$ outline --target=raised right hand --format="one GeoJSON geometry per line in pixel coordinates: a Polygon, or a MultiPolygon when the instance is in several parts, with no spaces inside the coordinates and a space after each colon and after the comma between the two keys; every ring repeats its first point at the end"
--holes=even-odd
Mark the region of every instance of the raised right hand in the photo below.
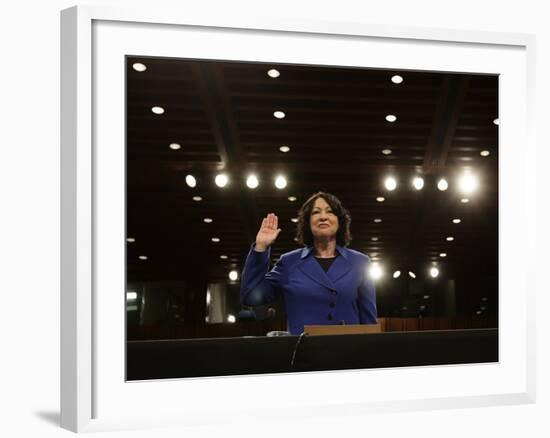
{"type": "Polygon", "coordinates": [[[257,234],[256,238],[256,242],[255,249],[258,251],[263,252],[275,241],[281,230],[278,226],[278,219],[276,215],[270,212],[263,220],[260,229],[257,234]]]}

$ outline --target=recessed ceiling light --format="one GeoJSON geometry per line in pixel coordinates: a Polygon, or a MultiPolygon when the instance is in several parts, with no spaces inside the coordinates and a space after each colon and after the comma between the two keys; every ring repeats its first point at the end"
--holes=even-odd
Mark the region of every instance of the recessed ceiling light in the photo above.
{"type": "Polygon", "coordinates": [[[378,237],[374,237],[376,236],[370,238],[372,239],[370,240],[374,241],[378,241],[379,240],[378,237]]]}
{"type": "Polygon", "coordinates": [[[393,273],[393,278],[398,278],[401,274],[402,273],[398,270],[393,273]]]}
{"type": "Polygon", "coordinates": [[[394,75],[391,79],[393,83],[398,84],[402,83],[403,82],[403,78],[399,75],[394,75]]]}
{"type": "Polygon", "coordinates": [[[173,150],[177,150],[181,149],[181,145],[177,143],[172,143],[168,146],[173,150]]]}
{"type": "Polygon", "coordinates": [[[423,297],[424,299],[428,299],[431,297],[428,295],[424,295],[423,297]]]}
{"type": "Polygon", "coordinates": [[[456,218],[451,221],[456,224],[457,224],[461,223],[461,219],[457,218],[456,218]]]}
{"type": "Polygon", "coordinates": [[[382,221],[382,219],[380,218],[375,218],[374,221],[376,223],[381,223],[382,221]]]}
{"type": "Polygon", "coordinates": [[[298,218],[291,218],[291,222],[296,223],[298,222],[298,218]]]}
{"type": "Polygon", "coordinates": [[[438,277],[439,273],[439,272],[438,268],[434,267],[430,268],[430,275],[433,279],[434,278],[438,277]]]}
{"type": "Polygon", "coordinates": [[[390,155],[392,152],[392,150],[390,149],[384,149],[380,152],[385,155],[390,155]]]}
{"type": "Polygon", "coordinates": [[[229,180],[228,176],[224,173],[219,173],[221,174],[216,175],[215,179],[215,183],[218,187],[222,188],[226,186],[229,180]]]}
{"type": "Polygon", "coordinates": [[[447,253],[440,253],[439,256],[443,258],[446,257],[447,257],[447,253]]]}
{"type": "Polygon", "coordinates": [[[441,191],[444,191],[448,189],[448,183],[445,178],[441,178],[438,182],[437,184],[437,188],[441,191]]]}
{"type": "Polygon", "coordinates": [[[459,179],[459,187],[461,191],[465,194],[469,194],[475,192],[478,188],[479,184],[478,180],[475,175],[469,172],[465,172],[459,179]]]}
{"type": "Polygon", "coordinates": [[[391,123],[395,122],[397,119],[396,115],[390,114],[385,117],[386,121],[390,122],[391,123]]]}
{"type": "Polygon", "coordinates": [[[137,299],[137,292],[133,291],[128,291],[126,296],[128,301],[133,301],[137,299]]]}
{"type": "Polygon", "coordinates": [[[138,258],[141,260],[147,260],[148,258],[148,257],[144,255],[140,255],[138,258]]]}
{"type": "Polygon", "coordinates": [[[469,201],[469,199],[467,198],[462,198],[460,202],[463,203],[468,203],[469,201]]]}
{"type": "Polygon", "coordinates": [[[153,107],[152,108],[152,112],[159,115],[164,113],[165,112],[164,108],[157,106],[153,107]]]}
{"type": "Polygon", "coordinates": [[[211,238],[211,241],[217,243],[221,242],[220,241],[220,239],[216,237],[211,238]]]}
{"type": "Polygon", "coordinates": [[[413,185],[416,190],[420,190],[422,189],[424,185],[424,181],[422,177],[421,177],[418,176],[413,179],[413,185]]]}
{"type": "Polygon", "coordinates": [[[372,279],[376,280],[381,278],[383,275],[383,270],[379,263],[377,262],[373,262],[370,267],[369,269],[369,273],[372,279]]]}
{"type": "Polygon", "coordinates": [[[278,70],[274,69],[270,69],[267,73],[271,78],[276,78],[280,76],[280,72],[278,70]]]}
{"type": "Polygon", "coordinates": [[[280,175],[276,177],[275,181],[275,185],[277,189],[284,189],[287,185],[287,181],[285,177],[281,175],[280,175]]]}
{"type": "Polygon", "coordinates": [[[490,152],[487,150],[482,150],[481,152],[480,150],[480,154],[482,157],[486,157],[490,155],[490,152]]]}
{"type": "Polygon", "coordinates": [[[196,178],[192,175],[187,175],[185,179],[187,185],[192,188],[196,187],[196,178]]]}
{"type": "Polygon", "coordinates": [[[205,218],[202,220],[206,223],[212,223],[213,221],[213,219],[211,218],[205,218]]]}
{"type": "Polygon", "coordinates": [[[290,151],[290,147],[289,147],[285,145],[286,146],[282,146],[279,148],[281,152],[286,153],[290,151]]]}
{"type": "Polygon", "coordinates": [[[236,319],[234,315],[231,314],[227,316],[227,322],[231,323],[235,323],[236,321],[236,319]]]}
{"type": "Polygon", "coordinates": [[[446,240],[449,241],[453,241],[454,239],[454,237],[450,236],[446,237],[446,240]]]}
{"type": "Polygon", "coordinates": [[[499,119],[497,118],[496,117],[493,121],[494,124],[498,126],[499,124],[499,119]]]}
{"type": "Polygon", "coordinates": [[[226,260],[227,258],[228,260],[228,256],[226,255],[220,255],[220,259],[226,260]]]}
{"type": "Polygon", "coordinates": [[[414,272],[410,271],[409,270],[408,275],[412,278],[416,278],[416,276],[414,272]]]}
{"type": "Polygon", "coordinates": [[[482,312],[483,311],[480,310],[476,311],[476,314],[480,315],[482,312]]]}
{"type": "Polygon", "coordinates": [[[132,66],[135,71],[141,72],[145,71],[147,67],[142,63],[134,63],[132,66]]]}
{"type": "Polygon", "coordinates": [[[246,184],[250,189],[254,189],[258,187],[259,183],[259,181],[257,177],[253,174],[252,174],[247,177],[246,184]]]}
{"type": "Polygon", "coordinates": [[[202,201],[202,197],[200,196],[194,196],[192,199],[197,202],[202,201]]]}
{"type": "Polygon", "coordinates": [[[298,199],[294,196],[289,196],[288,199],[290,202],[294,202],[298,199]]]}
{"type": "Polygon", "coordinates": [[[126,242],[133,243],[135,242],[135,238],[129,237],[126,239],[128,241],[126,242]]]}
{"type": "Polygon", "coordinates": [[[275,118],[282,119],[287,115],[284,112],[280,111],[275,111],[273,114],[275,118]]]}
{"type": "Polygon", "coordinates": [[[383,197],[377,197],[376,200],[378,202],[384,202],[385,200],[385,198],[383,197]]]}
{"type": "Polygon", "coordinates": [[[396,189],[397,185],[396,179],[393,177],[387,177],[384,182],[384,185],[387,190],[392,191],[396,189]]]}
{"type": "Polygon", "coordinates": [[[233,270],[229,272],[229,279],[233,281],[236,281],[238,278],[238,272],[234,270],[233,270]]]}

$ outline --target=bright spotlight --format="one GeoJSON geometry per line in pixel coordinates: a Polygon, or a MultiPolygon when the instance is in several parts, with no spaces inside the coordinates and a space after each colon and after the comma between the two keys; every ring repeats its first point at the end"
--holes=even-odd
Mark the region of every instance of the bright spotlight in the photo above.
{"type": "Polygon", "coordinates": [[[284,189],[287,185],[287,181],[285,177],[281,175],[278,175],[275,180],[275,184],[276,188],[280,189],[284,189]]]}
{"type": "Polygon", "coordinates": [[[433,279],[434,278],[438,277],[439,273],[439,272],[438,268],[434,267],[430,268],[430,275],[433,279]]]}
{"type": "Polygon", "coordinates": [[[415,277],[416,279],[416,274],[415,276],[414,272],[410,271],[409,270],[408,274],[410,277],[414,279],[415,277]]]}
{"type": "Polygon", "coordinates": [[[438,182],[437,184],[437,188],[441,191],[444,191],[448,189],[448,183],[445,178],[441,178],[438,182]]]}
{"type": "Polygon", "coordinates": [[[218,187],[222,188],[226,186],[229,180],[228,176],[224,173],[219,173],[215,178],[215,183],[218,187]]]}
{"type": "Polygon", "coordinates": [[[471,173],[467,172],[460,177],[459,182],[459,187],[461,191],[465,194],[469,194],[474,192],[477,190],[478,186],[478,182],[477,178],[473,175],[471,173]]]}
{"type": "Polygon", "coordinates": [[[392,191],[396,189],[397,185],[397,183],[394,177],[387,177],[384,182],[384,185],[387,190],[392,191]]]}
{"type": "Polygon", "coordinates": [[[192,188],[196,187],[196,181],[195,177],[191,175],[187,175],[185,178],[186,184],[190,187],[192,188]]]}
{"type": "Polygon", "coordinates": [[[420,190],[422,189],[424,185],[424,181],[422,177],[418,177],[418,176],[413,179],[413,185],[416,190],[420,190]]]}
{"type": "Polygon", "coordinates": [[[137,292],[127,292],[127,300],[129,301],[133,301],[137,299],[137,292]]]}
{"type": "Polygon", "coordinates": [[[254,175],[252,174],[248,176],[246,183],[247,187],[251,188],[249,189],[254,189],[258,187],[259,183],[258,178],[254,175]]]}
{"type": "Polygon", "coordinates": [[[230,314],[227,317],[227,322],[231,323],[235,323],[236,321],[236,319],[234,315],[230,314]]]}
{"type": "Polygon", "coordinates": [[[393,278],[399,278],[401,274],[402,273],[398,270],[393,273],[393,278]]]}
{"type": "Polygon", "coordinates": [[[232,281],[236,281],[238,278],[238,272],[234,270],[233,270],[229,272],[229,279],[232,281]]]}
{"type": "Polygon", "coordinates": [[[381,278],[383,274],[383,271],[380,265],[376,262],[373,262],[369,270],[369,274],[373,280],[377,280],[381,278]]]}

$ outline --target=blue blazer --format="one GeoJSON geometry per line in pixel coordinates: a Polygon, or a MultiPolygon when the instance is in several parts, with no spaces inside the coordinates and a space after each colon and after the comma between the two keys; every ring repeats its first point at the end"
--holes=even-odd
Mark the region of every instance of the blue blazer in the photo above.
{"type": "Polygon", "coordinates": [[[270,272],[270,249],[263,252],[256,252],[253,244],[247,257],[241,277],[240,299],[242,304],[252,306],[271,303],[282,292],[286,309],[289,331],[294,335],[303,333],[304,325],[336,325],[342,322],[346,324],[373,324],[377,322],[376,296],[374,284],[367,274],[369,262],[368,256],[360,252],[337,245],[337,249],[340,255],[334,261],[326,273],[313,255],[313,247],[306,247],[283,254],[270,272]]]}

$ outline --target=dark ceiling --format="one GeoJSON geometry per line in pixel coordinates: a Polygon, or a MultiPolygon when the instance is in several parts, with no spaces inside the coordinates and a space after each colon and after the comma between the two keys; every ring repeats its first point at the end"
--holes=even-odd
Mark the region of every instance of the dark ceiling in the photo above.
{"type": "Polygon", "coordinates": [[[431,262],[437,262],[443,276],[459,276],[474,272],[496,277],[498,270],[498,126],[493,122],[498,116],[498,76],[242,62],[127,57],[127,234],[136,241],[127,245],[128,279],[154,280],[183,278],[201,273],[208,275],[209,281],[226,280],[230,269],[240,270],[263,216],[272,211],[278,215],[282,232],[271,250],[274,260],[282,253],[296,248],[293,219],[301,203],[317,190],[328,191],[338,196],[352,215],[352,248],[365,252],[384,266],[387,275],[398,269],[406,273],[409,269],[424,277],[431,262]],[[455,181],[467,167],[480,178],[480,189],[463,204],[455,181]],[[230,183],[222,189],[215,185],[214,176],[222,170],[230,176],[230,183]],[[260,186],[253,190],[246,187],[245,180],[250,171],[258,175],[260,186]],[[397,177],[398,189],[390,192],[384,188],[384,178],[389,175],[397,177]],[[277,173],[287,176],[288,186],[280,191],[272,184],[277,173]],[[422,175],[426,184],[420,192],[411,187],[412,176],[422,175]],[[435,187],[441,176],[449,180],[449,189],[441,192],[435,187]],[[184,180],[189,173],[196,177],[197,186],[191,189],[184,180]],[[281,76],[272,79],[266,72],[276,68],[281,76]],[[404,79],[399,85],[390,80],[396,73],[404,79]],[[139,61],[147,70],[138,72],[132,66],[139,61]],[[162,115],[152,113],[152,106],[164,107],[162,115]],[[384,119],[389,113],[398,116],[393,124],[384,119]],[[272,113],[284,110],[286,117],[278,120],[272,113]],[[279,151],[282,144],[291,147],[287,153],[279,151]],[[177,151],[169,147],[173,142],[182,145],[177,151]],[[453,224],[452,218],[461,218],[461,224],[453,224]],[[382,154],[383,149],[391,149],[391,155],[382,154]]]}

